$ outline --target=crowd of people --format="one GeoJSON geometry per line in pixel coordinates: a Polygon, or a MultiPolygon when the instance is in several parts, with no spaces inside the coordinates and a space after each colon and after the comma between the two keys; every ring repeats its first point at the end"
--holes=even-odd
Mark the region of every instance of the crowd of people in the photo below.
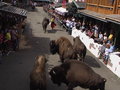
{"type": "Polygon", "coordinates": [[[114,36],[113,33],[110,33],[108,36],[106,32],[102,33],[102,32],[98,30],[98,26],[96,25],[92,25],[94,26],[90,28],[92,29],[89,28],[88,30],[88,26],[87,28],[83,22],[83,25],[81,25],[78,23],[75,25],[76,26],[72,28],[72,32],[73,30],[77,30],[73,32],[72,35],[73,36],[75,37],[79,35],[78,33],[77,35],[78,31],[79,30],[87,35],[88,37],[93,39],[95,43],[101,44],[101,47],[99,47],[99,51],[98,55],[99,59],[103,59],[103,62],[107,65],[108,60],[109,58],[109,54],[115,51],[115,46],[113,40],[114,37],[112,36],[114,36]]]}
{"type": "Polygon", "coordinates": [[[8,28],[7,28],[3,31],[2,29],[0,32],[0,50],[3,57],[3,55],[7,55],[11,52],[9,51],[16,51],[18,47],[19,39],[18,34],[18,30],[16,28],[12,27],[8,28]]]}
{"type": "Polygon", "coordinates": [[[25,18],[24,18],[20,16],[10,14],[2,13],[1,11],[0,16],[0,22],[1,20],[0,25],[0,54],[3,56],[7,55],[12,51],[14,51],[18,50],[19,46],[19,43],[20,35],[22,31],[21,29],[22,29],[26,28],[24,27],[25,23],[23,26],[23,22],[25,18]]]}

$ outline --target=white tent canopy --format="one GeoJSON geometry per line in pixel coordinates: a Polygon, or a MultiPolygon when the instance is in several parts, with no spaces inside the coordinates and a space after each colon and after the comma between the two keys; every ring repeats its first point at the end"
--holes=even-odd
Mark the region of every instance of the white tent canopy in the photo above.
{"type": "Polygon", "coordinates": [[[59,8],[55,8],[55,12],[61,15],[65,15],[65,13],[69,12],[65,9],[67,8],[59,7],[59,8]]]}

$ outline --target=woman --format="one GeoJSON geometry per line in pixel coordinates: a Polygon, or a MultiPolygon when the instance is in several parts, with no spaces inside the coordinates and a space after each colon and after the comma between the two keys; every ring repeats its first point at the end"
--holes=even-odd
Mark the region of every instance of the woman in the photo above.
{"type": "Polygon", "coordinates": [[[52,31],[56,25],[55,23],[55,19],[54,15],[51,19],[51,25],[52,31]]]}

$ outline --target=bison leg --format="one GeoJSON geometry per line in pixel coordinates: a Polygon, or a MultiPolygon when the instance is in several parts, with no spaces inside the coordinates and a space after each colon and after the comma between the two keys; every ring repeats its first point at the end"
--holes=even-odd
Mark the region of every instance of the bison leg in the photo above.
{"type": "Polygon", "coordinates": [[[60,59],[63,64],[64,60],[63,56],[60,56],[60,59]]]}
{"type": "Polygon", "coordinates": [[[46,33],[46,29],[44,29],[44,33],[46,33]]]}
{"type": "Polygon", "coordinates": [[[68,90],[73,90],[74,86],[75,88],[74,83],[69,83],[68,86],[68,90]]]}
{"type": "Polygon", "coordinates": [[[46,33],[47,26],[43,26],[44,33],[46,33]]]}
{"type": "Polygon", "coordinates": [[[99,89],[93,88],[89,88],[89,90],[97,90],[99,89]]]}
{"type": "Polygon", "coordinates": [[[30,86],[30,90],[35,90],[35,89],[31,84],[30,86]]]}

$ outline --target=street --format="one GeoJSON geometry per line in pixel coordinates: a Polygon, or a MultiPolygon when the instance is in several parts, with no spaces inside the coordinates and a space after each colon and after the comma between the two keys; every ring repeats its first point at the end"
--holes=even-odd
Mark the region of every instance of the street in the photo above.
{"type": "MultiPolygon", "coordinates": [[[[20,44],[20,50],[16,52],[11,52],[8,56],[2,57],[1,56],[0,73],[0,90],[30,90],[29,87],[29,75],[33,67],[35,61],[35,57],[39,55],[45,55],[48,59],[47,66],[46,64],[47,78],[47,90],[67,90],[67,86],[65,84],[61,84],[63,85],[59,87],[57,85],[53,84],[48,75],[48,73],[52,67],[53,67],[60,64],[58,54],[52,55],[49,50],[49,44],[50,40],[55,40],[60,37],[62,36],[67,37],[72,43],[73,38],[69,35],[68,34],[64,29],[57,25],[55,29],[55,30],[52,31],[49,25],[47,29],[48,32],[46,33],[45,34],[43,30],[41,24],[44,17],[48,17],[51,18],[47,15],[48,14],[44,12],[42,7],[37,7],[37,10],[33,12],[32,11],[28,12],[27,19],[27,24],[26,29],[23,34],[20,44]]],[[[96,58],[88,51],[87,52],[87,56],[86,54],[85,62],[91,67],[99,74],[107,79],[105,90],[120,90],[120,78],[119,78],[114,74],[96,58]]],[[[89,90],[78,87],[74,89],[77,90],[89,90]]]]}

